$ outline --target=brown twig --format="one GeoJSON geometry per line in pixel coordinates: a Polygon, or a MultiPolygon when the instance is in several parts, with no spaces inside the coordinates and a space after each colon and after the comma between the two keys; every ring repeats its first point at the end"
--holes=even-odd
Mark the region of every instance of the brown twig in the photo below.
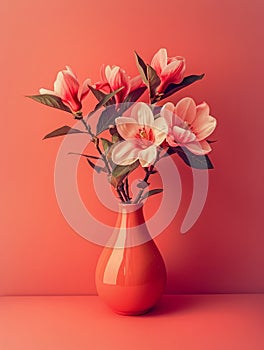
{"type": "Polygon", "coordinates": [[[88,133],[91,137],[92,138],[92,142],[95,144],[96,148],[105,164],[108,174],[111,174],[111,170],[108,163],[107,159],[103,152],[101,151],[99,143],[99,138],[94,134],[92,132],[90,127],[82,117],[81,121],[85,127],[88,133]]]}
{"type": "MultiPolygon", "coordinates": [[[[145,176],[143,180],[147,185],[146,187],[149,187],[148,180],[150,176],[153,172],[155,164],[159,161],[160,157],[159,158],[161,150],[162,149],[158,149],[157,157],[155,161],[147,170],[145,176]]],[[[146,188],[142,188],[139,192],[137,196],[133,203],[136,204],[140,202],[142,195],[145,189],[146,188]]]]}

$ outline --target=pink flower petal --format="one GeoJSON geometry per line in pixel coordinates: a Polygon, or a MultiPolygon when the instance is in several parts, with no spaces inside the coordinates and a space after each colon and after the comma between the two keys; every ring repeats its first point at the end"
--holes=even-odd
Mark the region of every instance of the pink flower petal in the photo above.
{"type": "Polygon", "coordinates": [[[172,119],[174,111],[174,107],[173,103],[169,102],[168,102],[162,106],[160,113],[161,117],[163,117],[166,121],[169,128],[173,127],[172,126],[172,119]]]}
{"type": "Polygon", "coordinates": [[[216,120],[215,118],[210,116],[207,121],[205,125],[199,129],[199,133],[198,131],[196,135],[197,136],[197,140],[199,141],[203,140],[208,137],[208,136],[212,134],[212,133],[216,127],[216,120]]]}
{"type": "Polygon", "coordinates": [[[130,90],[132,91],[140,87],[146,86],[145,85],[145,83],[143,81],[141,76],[139,75],[137,76],[136,76],[132,78],[130,78],[130,90]]]}
{"type": "Polygon", "coordinates": [[[136,120],[134,118],[130,117],[122,116],[123,117],[118,117],[115,119],[116,123],[116,124],[120,124],[131,123],[138,125],[136,120]]]}
{"type": "Polygon", "coordinates": [[[164,82],[166,82],[166,86],[167,86],[172,83],[176,84],[180,83],[183,79],[185,70],[185,63],[184,58],[182,61],[176,60],[177,61],[173,61],[162,71],[161,76],[162,81],[163,81],[164,87],[165,89],[165,84],[164,82]]]}
{"type": "Polygon", "coordinates": [[[169,64],[165,66],[161,73],[161,76],[166,76],[172,72],[173,72],[179,67],[180,63],[181,62],[177,60],[173,60],[173,61],[169,63],[169,64]]]}
{"type": "MultiPolygon", "coordinates": [[[[106,66],[104,63],[101,67],[100,71],[100,75],[103,82],[107,82],[106,73],[105,75],[106,66]]],[[[109,66],[108,66],[109,68],[111,67],[109,66]]]]}
{"type": "Polygon", "coordinates": [[[154,122],[154,123],[153,127],[152,127],[155,139],[154,144],[157,146],[161,144],[165,139],[168,132],[168,126],[166,121],[165,118],[161,117],[158,117],[154,122]]]}
{"type": "Polygon", "coordinates": [[[188,124],[185,122],[179,117],[174,113],[172,123],[173,126],[178,126],[185,129],[187,126],[188,128],[188,124]]]}
{"type": "Polygon", "coordinates": [[[76,112],[80,110],[82,106],[78,98],[79,83],[78,82],[73,76],[72,74],[65,71],[63,71],[58,73],[57,78],[54,84],[54,90],[61,98],[65,104],[69,106],[72,110],[72,111],[76,112]]]}
{"type": "Polygon", "coordinates": [[[111,91],[111,90],[110,86],[108,82],[100,81],[98,82],[97,82],[94,84],[93,85],[94,88],[98,90],[103,90],[103,92],[108,93],[112,92],[111,91]]]}
{"type": "Polygon", "coordinates": [[[89,78],[85,80],[83,84],[79,93],[80,97],[80,101],[82,101],[88,94],[90,90],[89,86],[91,86],[91,78],[90,80],[89,78]]]}
{"type": "MultiPolygon", "coordinates": [[[[106,75],[109,83],[111,87],[112,87],[114,91],[116,87],[119,86],[119,80],[118,80],[120,72],[120,67],[116,66],[115,66],[113,67],[112,68],[110,74],[108,72],[106,75]]],[[[107,69],[109,67],[108,65],[107,69]]]]}
{"type": "Polygon", "coordinates": [[[106,76],[112,91],[116,90],[122,87],[123,87],[123,89],[115,95],[116,100],[117,104],[123,102],[129,91],[130,86],[129,85],[129,80],[127,75],[124,70],[117,66],[113,66],[112,70],[108,65],[106,71],[106,76]],[[111,69],[111,72],[109,74],[109,69],[111,69]]]}
{"type": "Polygon", "coordinates": [[[196,138],[195,134],[194,134],[189,130],[184,129],[178,126],[174,126],[173,129],[173,133],[175,141],[179,143],[180,144],[187,144],[185,143],[193,142],[196,138]]]}
{"type": "Polygon", "coordinates": [[[59,95],[54,92],[54,91],[42,88],[40,90],[39,88],[39,93],[43,95],[44,94],[46,94],[58,96],[59,95]]]}
{"type": "Polygon", "coordinates": [[[57,94],[61,96],[64,91],[62,90],[64,78],[64,76],[61,70],[60,72],[58,72],[56,79],[54,83],[54,92],[58,93],[57,94]]]}
{"type": "Polygon", "coordinates": [[[123,103],[130,90],[130,82],[128,77],[124,70],[120,69],[119,77],[118,80],[118,84],[116,87],[116,89],[123,87],[123,89],[119,92],[116,95],[116,99],[117,103],[123,103]]]}
{"type": "Polygon", "coordinates": [[[192,124],[192,128],[193,132],[195,132],[197,136],[197,140],[202,140],[209,136],[214,130],[216,126],[216,119],[213,117],[209,115],[209,107],[204,101],[203,103],[197,106],[196,109],[196,117],[193,123],[192,124]]]}
{"type": "Polygon", "coordinates": [[[133,139],[135,139],[137,134],[138,134],[139,128],[139,126],[135,120],[135,119],[128,117],[117,117],[115,121],[118,133],[120,134],[120,136],[126,140],[133,139]]]}
{"type": "Polygon", "coordinates": [[[131,140],[127,141],[124,141],[117,144],[113,146],[112,155],[112,159],[115,164],[122,165],[128,165],[133,163],[138,159],[139,153],[141,150],[141,148],[138,143],[137,140],[131,140]]]}
{"type": "Polygon", "coordinates": [[[185,147],[193,153],[197,155],[203,155],[207,154],[212,150],[210,146],[207,141],[203,140],[204,141],[197,142],[197,141],[190,143],[184,145],[185,147]]]}
{"type": "Polygon", "coordinates": [[[133,91],[139,88],[140,87],[146,86],[145,85],[140,75],[139,75],[135,77],[134,77],[129,80],[130,90],[131,91],[133,91]]]}
{"type": "Polygon", "coordinates": [[[197,105],[196,110],[196,117],[192,124],[192,126],[196,133],[198,133],[200,129],[201,128],[206,124],[209,116],[209,107],[207,103],[204,102],[199,105],[197,105]]]}
{"type": "Polygon", "coordinates": [[[111,79],[111,74],[112,70],[110,66],[111,65],[104,66],[103,64],[101,71],[102,78],[103,80],[107,80],[109,83],[110,77],[111,79]],[[104,67],[104,71],[103,69],[104,67]]]}
{"type": "Polygon", "coordinates": [[[140,163],[142,167],[147,167],[153,164],[156,159],[157,155],[157,149],[155,145],[153,145],[143,150],[140,150],[138,154],[138,156],[140,163]]]}
{"type": "Polygon", "coordinates": [[[174,135],[171,133],[167,135],[166,140],[168,142],[169,146],[174,147],[175,147],[179,145],[175,140],[174,135]]]}
{"type": "Polygon", "coordinates": [[[181,99],[177,104],[175,108],[175,114],[188,124],[192,124],[196,116],[196,105],[193,99],[188,97],[181,99]]]}
{"type": "Polygon", "coordinates": [[[165,48],[161,48],[154,56],[151,62],[151,66],[155,69],[159,76],[162,71],[167,65],[167,51],[165,48]]]}
{"type": "Polygon", "coordinates": [[[150,129],[154,123],[154,117],[151,109],[147,104],[142,102],[137,102],[133,107],[131,111],[131,116],[134,117],[140,126],[148,126],[150,129]]]}
{"type": "Polygon", "coordinates": [[[66,70],[63,70],[64,73],[69,74],[76,80],[77,80],[77,78],[75,74],[73,72],[70,66],[66,66],[66,70]]]}

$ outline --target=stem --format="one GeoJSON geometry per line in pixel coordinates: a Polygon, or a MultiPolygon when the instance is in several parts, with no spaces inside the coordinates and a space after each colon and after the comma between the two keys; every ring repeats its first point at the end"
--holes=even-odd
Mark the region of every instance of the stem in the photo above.
{"type": "Polygon", "coordinates": [[[121,192],[119,188],[116,189],[116,190],[118,194],[119,198],[121,201],[121,202],[125,202],[125,201],[121,192]]]}
{"type": "Polygon", "coordinates": [[[81,121],[85,127],[89,135],[93,138],[95,136],[92,132],[90,126],[87,125],[86,121],[82,118],[78,120],[82,120],[81,121]]]}
{"type": "MultiPolygon", "coordinates": [[[[99,138],[92,132],[90,127],[87,123],[83,118],[80,118],[80,119],[88,133],[91,137],[92,138],[92,142],[95,144],[96,148],[105,164],[105,166],[109,175],[113,174],[108,163],[107,159],[105,155],[101,150],[99,144],[99,138]]],[[[126,194],[124,189],[124,185],[122,182],[121,186],[118,187],[120,188],[116,188],[117,193],[120,200],[124,203],[130,200],[130,198],[126,196],[126,194]]]]}
{"type": "Polygon", "coordinates": [[[101,150],[99,144],[99,140],[95,135],[94,142],[98,151],[101,156],[103,161],[104,161],[108,174],[111,174],[111,170],[108,163],[107,159],[105,155],[101,150]]]}
{"type": "MultiPolygon", "coordinates": [[[[143,181],[147,183],[148,186],[148,180],[150,176],[151,175],[154,168],[154,166],[158,161],[160,158],[160,154],[161,150],[159,148],[158,150],[157,157],[154,163],[147,169],[146,174],[143,180],[143,181]]],[[[136,197],[135,201],[134,199],[134,204],[136,204],[140,202],[141,198],[142,195],[145,189],[143,189],[145,188],[141,189],[136,197]]]]}
{"type": "MultiPolygon", "coordinates": [[[[143,181],[147,183],[148,180],[154,167],[154,165],[151,165],[147,171],[145,176],[143,180],[143,181]]],[[[137,202],[138,204],[144,191],[144,189],[141,189],[138,194],[134,202],[136,204],[137,202]]]]}
{"type": "Polygon", "coordinates": [[[125,184],[125,189],[129,202],[131,199],[129,193],[129,186],[128,177],[126,177],[125,184]]]}
{"type": "Polygon", "coordinates": [[[105,164],[108,174],[111,174],[111,170],[108,163],[107,159],[103,152],[101,150],[99,144],[99,140],[97,136],[93,134],[90,127],[82,117],[81,121],[85,127],[88,133],[91,137],[92,138],[92,142],[95,144],[96,148],[105,164]]]}
{"type": "Polygon", "coordinates": [[[141,189],[136,198],[134,201],[134,205],[135,204],[139,203],[141,197],[144,191],[144,189],[141,189]]]}
{"type": "Polygon", "coordinates": [[[130,201],[129,197],[126,192],[125,190],[124,183],[122,182],[119,187],[120,190],[126,202],[129,202],[130,201]]]}

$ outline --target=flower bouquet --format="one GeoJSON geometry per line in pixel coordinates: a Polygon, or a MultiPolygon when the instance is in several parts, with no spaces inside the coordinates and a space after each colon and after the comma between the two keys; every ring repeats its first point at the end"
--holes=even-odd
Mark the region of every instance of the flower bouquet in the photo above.
{"type": "Polygon", "coordinates": [[[142,204],[146,198],[162,192],[162,188],[149,189],[151,176],[157,173],[156,165],[159,160],[175,153],[190,167],[201,169],[211,169],[213,166],[208,156],[211,148],[208,138],[216,127],[216,120],[210,113],[208,104],[204,102],[197,105],[191,97],[183,98],[175,104],[168,102],[167,98],[204,77],[204,74],[185,76],[185,58],[178,56],[168,58],[166,49],[161,48],[148,65],[136,52],[135,57],[139,75],[132,78],[119,66],[102,65],[100,73],[100,81],[94,83],[87,78],[81,86],[76,76],[68,65],[65,70],[59,72],[54,83],[54,90],[40,89],[40,95],[27,96],[43,104],[69,113],[84,126],[78,129],[65,125],[46,135],[45,139],[64,135],[86,133],[98,152],[97,156],[86,154],[80,154],[96,172],[106,175],[120,203],[120,211],[116,228],[110,244],[104,250],[98,264],[96,275],[97,292],[115,311],[125,314],[142,314],[156,304],[163,292],[166,280],[166,272],[163,260],[144,223],[142,204]],[[145,174],[138,182],[138,192],[131,196],[129,177],[137,168],[142,168],[145,174]],[[88,115],[83,115],[83,104],[88,93],[92,93],[98,102],[88,115]],[[92,128],[90,121],[93,116],[97,117],[96,130],[92,128]],[[147,261],[146,267],[142,267],[142,260],[147,261]],[[144,243],[138,243],[143,235],[144,243]],[[120,235],[124,237],[120,245],[120,235]],[[132,256],[132,264],[128,263],[132,256]],[[113,264],[111,269],[109,264],[113,264]]]}

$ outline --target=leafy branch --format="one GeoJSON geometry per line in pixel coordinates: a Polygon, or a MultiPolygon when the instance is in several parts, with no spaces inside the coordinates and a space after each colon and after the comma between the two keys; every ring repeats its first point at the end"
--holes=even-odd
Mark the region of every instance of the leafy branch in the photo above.
{"type": "Polygon", "coordinates": [[[146,173],[144,178],[140,184],[137,186],[142,188],[141,189],[137,195],[134,201],[134,204],[139,203],[144,199],[147,198],[147,197],[157,193],[159,193],[163,190],[156,192],[156,190],[149,191],[147,195],[144,195],[145,187],[146,189],[149,185],[148,181],[150,176],[153,174],[157,173],[157,171],[154,167],[160,158],[160,154],[161,150],[158,150],[157,158],[156,159],[153,165],[152,165],[146,169],[146,173]]]}
{"type": "Polygon", "coordinates": [[[109,166],[108,161],[105,155],[100,148],[99,142],[99,138],[95,135],[93,133],[89,124],[82,118],[81,121],[85,127],[88,133],[91,137],[93,143],[95,144],[96,148],[100,155],[102,159],[105,164],[105,166],[107,170],[108,174],[111,174],[111,170],[109,166]]]}

